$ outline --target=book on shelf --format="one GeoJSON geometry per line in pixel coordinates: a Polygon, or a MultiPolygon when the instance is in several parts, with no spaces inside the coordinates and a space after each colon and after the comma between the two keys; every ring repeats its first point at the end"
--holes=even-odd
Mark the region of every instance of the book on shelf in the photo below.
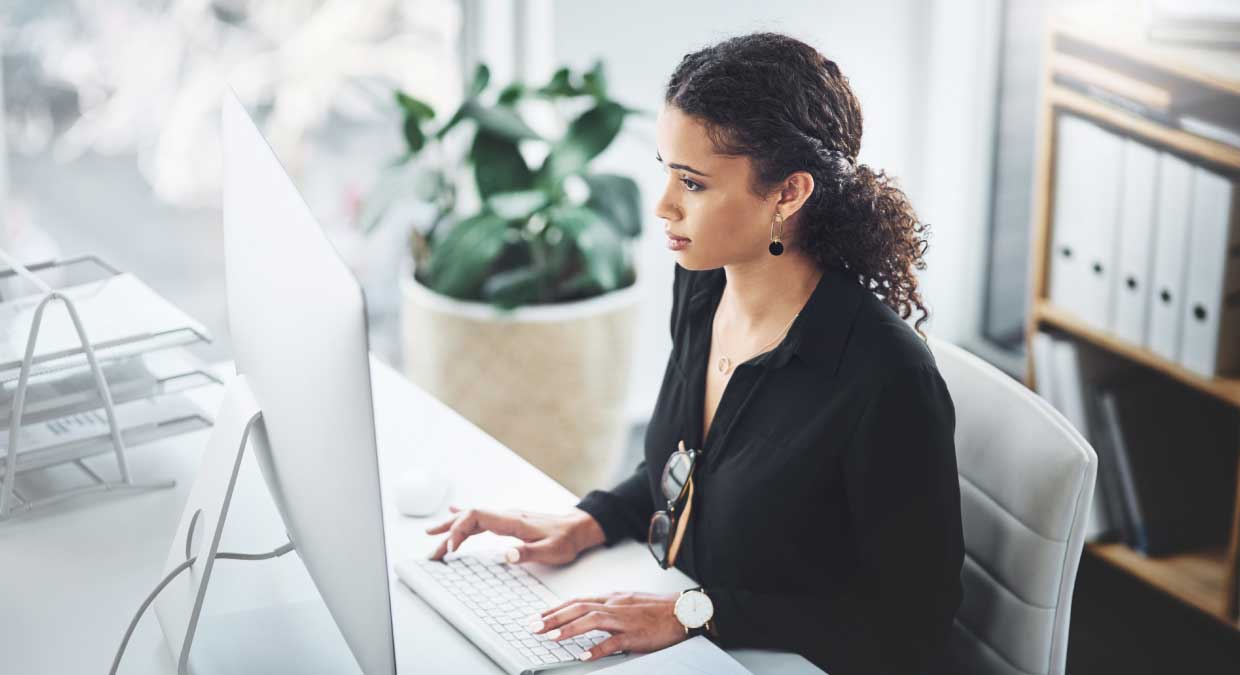
{"type": "Polygon", "coordinates": [[[1154,122],[1172,127],[1176,124],[1176,115],[1166,109],[1158,108],[1140,99],[1130,97],[1128,92],[1118,92],[1113,89],[1103,87],[1094,82],[1089,82],[1064,74],[1056,73],[1054,77],[1055,84],[1103,103],[1108,104],[1154,122]]]}
{"type": "Polygon", "coordinates": [[[1090,95],[1096,94],[1103,99],[1114,97],[1125,102],[1122,106],[1134,105],[1157,114],[1170,114],[1172,103],[1172,92],[1166,88],[1124,73],[1083,57],[1058,51],[1052,58],[1052,72],[1056,82],[1090,95]]]}
{"type": "Polygon", "coordinates": [[[1191,45],[1240,47],[1240,4],[1232,0],[1146,0],[1146,28],[1149,39],[1153,41],[1191,45]]]}
{"type": "Polygon", "coordinates": [[[1240,125],[1229,125],[1191,115],[1181,115],[1178,120],[1180,128],[1189,133],[1240,149],[1240,125]]]}
{"type": "Polygon", "coordinates": [[[1114,476],[1115,488],[1122,501],[1122,540],[1130,547],[1140,551],[1148,550],[1143,512],[1135,490],[1135,483],[1126,447],[1123,440],[1122,429],[1114,392],[1105,389],[1099,391],[1097,408],[1103,432],[1106,436],[1115,470],[1112,474],[1114,476]]]}
{"type": "Polygon", "coordinates": [[[1107,413],[1103,408],[1101,392],[1091,385],[1087,393],[1087,412],[1090,429],[1089,439],[1097,454],[1099,466],[1096,479],[1097,485],[1096,489],[1101,491],[1103,504],[1110,527],[1106,538],[1113,541],[1127,540],[1128,534],[1135,529],[1134,515],[1129,507],[1129,496],[1126,492],[1124,478],[1128,466],[1120,450],[1120,439],[1116,428],[1111,425],[1107,413]]]}
{"type": "MultiPolygon", "coordinates": [[[[1099,464],[1085,535],[1088,541],[1110,541],[1118,537],[1122,526],[1121,513],[1116,507],[1113,491],[1109,487],[1111,481],[1108,476],[1114,465],[1098,446],[1095,439],[1096,425],[1092,423],[1090,413],[1091,389],[1082,367],[1079,348],[1074,341],[1039,333],[1044,339],[1035,336],[1035,348],[1044,351],[1048,357],[1047,384],[1054,397],[1048,400],[1096,450],[1099,464]]],[[[1039,378],[1039,391],[1044,390],[1039,378]]]]}
{"type": "Polygon", "coordinates": [[[1234,419],[1234,411],[1216,402],[1204,400],[1199,393],[1168,384],[1150,373],[1132,372],[1101,383],[1099,389],[1105,424],[1113,429],[1129,529],[1124,533],[1127,545],[1152,557],[1223,545],[1228,539],[1236,490],[1236,451],[1240,433],[1234,419]]]}

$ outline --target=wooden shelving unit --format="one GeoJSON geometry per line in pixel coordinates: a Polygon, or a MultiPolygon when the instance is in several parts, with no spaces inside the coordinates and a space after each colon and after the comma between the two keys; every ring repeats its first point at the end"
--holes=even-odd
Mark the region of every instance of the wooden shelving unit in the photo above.
{"type": "MultiPolygon", "coordinates": [[[[1055,83],[1055,69],[1070,63],[1089,63],[1081,72],[1100,78],[1110,76],[1130,82],[1149,83],[1170,94],[1173,109],[1182,99],[1224,101],[1240,110],[1240,52],[1174,47],[1147,42],[1140,24],[1140,3],[1115,2],[1077,8],[1053,18],[1045,41],[1033,212],[1031,302],[1026,329],[1027,345],[1041,328],[1049,327],[1228,404],[1240,414],[1240,377],[1204,378],[1142,347],[1092,326],[1049,302],[1049,252],[1052,225],[1057,115],[1070,111],[1120,133],[1232,174],[1240,176],[1240,149],[1186,132],[1055,83]]],[[[1089,544],[1088,552],[1240,632],[1236,581],[1240,559],[1240,472],[1229,540],[1225,546],[1156,558],[1148,557],[1122,544],[1089,544]]],[[[1033,350],[1028,349],[1026,384],[1035,389],[1033,350]]],[[[1098,81],[1091,84],[1112,89],[1114,82],[1098,81]]]]}

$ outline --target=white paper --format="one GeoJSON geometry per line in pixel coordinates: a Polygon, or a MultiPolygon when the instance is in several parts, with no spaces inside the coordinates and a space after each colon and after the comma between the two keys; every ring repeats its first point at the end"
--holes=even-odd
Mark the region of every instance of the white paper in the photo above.
{"type": "MultiPolygon", "coordinates": [[[[109,278],[57,290],[73,301],[88,337],[96,347],[149,337],[190,327],[205,336],[205,329],[131,274],[122,273],[109,278]]],[[[7,369],[19,367],[23,359],[35,311],[42,299],[42,295],[31,295],[0,304],[0,367],[7,369]]],[[[40,326],[35,357],[36,363],[61,353],[75,351],[81,348],[79,337],[66,309],[58,303],[53,303],[44,312],[40,326]]]]}
{"type": "Polygon", "coordinates": [[[612,675],[649,675],[654,672],[663,675],[754,675],[750,671],[704,636],[698,636],[659,651],[628,660],[621,664],[594,672],[612,675]]]}

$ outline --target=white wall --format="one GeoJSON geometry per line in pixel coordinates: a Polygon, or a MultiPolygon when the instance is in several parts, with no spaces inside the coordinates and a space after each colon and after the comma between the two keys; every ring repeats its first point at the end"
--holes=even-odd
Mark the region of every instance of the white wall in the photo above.
{"type": "Polygon", "coordinates": [[[926,270],[920,276],[923,295],[932,317],[926,324],[938,337],[973,348],[979,341],[993,165],[994,124],[997,105],[998,44],[1000,21],[1000,4],[991,0],[934,0],[927,23],[923,75],[927,90],[915,114],[921,162],[917,181],[910,182],[908,191],[922,221],[930,223],[931,231],[926,270]]]}

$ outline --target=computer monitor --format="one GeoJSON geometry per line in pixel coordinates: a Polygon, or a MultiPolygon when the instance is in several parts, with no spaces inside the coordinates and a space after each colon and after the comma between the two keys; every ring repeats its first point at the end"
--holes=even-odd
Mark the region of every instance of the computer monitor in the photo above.
{"type": "Polygon", "coordinates": [[[197,562],[165,589],[156,602],[158,618],[181,669],[186,670],[184,655],[193,653],[193,639],[211,571],[202,561],[213,560],[247,437],[293,545],[362,672],[368,675],[395,673],[393,634],[378,468],[364,294],[352,273],[337,254],[276,156],[232,91],[225,96],[222,114],[224,159],[223,216],[228,314],[238,378],[229,388],[169,556],[169,570],[196,554],[197,562]],[[261,410],[261,424],[243,410],[261,410]]]}

